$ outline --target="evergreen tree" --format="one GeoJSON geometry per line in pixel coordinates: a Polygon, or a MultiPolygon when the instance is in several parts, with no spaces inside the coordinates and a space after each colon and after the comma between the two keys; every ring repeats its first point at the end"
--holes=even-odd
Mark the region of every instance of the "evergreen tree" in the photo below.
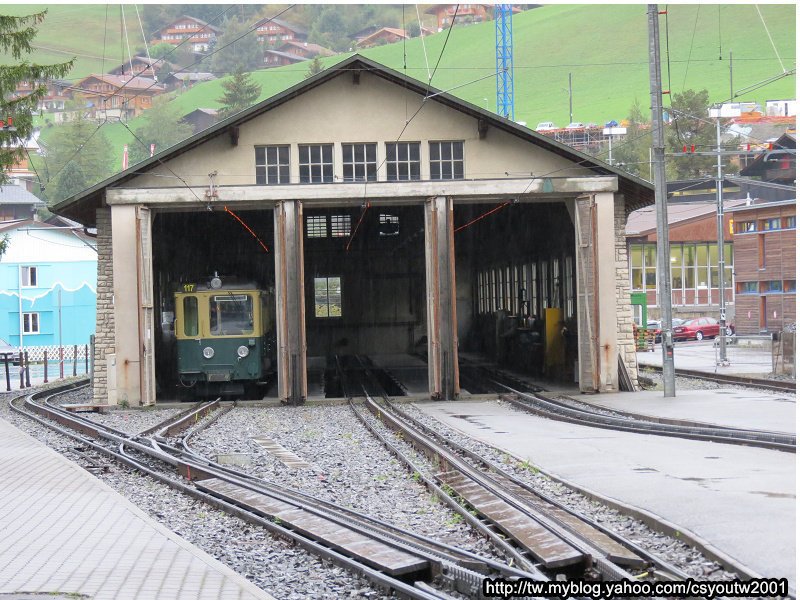
{"type": "Polygon", "coordinates": [[[149,157],[151,144],[156,144],[156,152],[160,152],[192,135],[193,129],[191,125],[182,121],[178,109],[166,102],[159,102],[151,109],[145,112],[142,118],[144,123],[135,129],[135,133],[139,140],[134,139],[129,147],[129,163],[132,165],[149,157]]]}
{"type": "Polygon", "coordinates": [[[0,65],[0,117],[4,122],[11,119],[16,131],[0,130],[0,185],[7,180],[7,170],[25,155],[25,151],[22,143],[32,135],[33,130],[32,113],[37,110],[38,103],[46,94],[46,87],[40,84],[35,87],[29,95],[15,98],[16,85],[21,82],[41,82],[46,79],[64,77],[72,67],[74,59],[64,63],[48,65],[41,65],[30,62],[23,57],[32,51],[31,43],[37,33],[36,26],[43,21],[47,11],[38,13],[19,17],[0,15],[0,51],[14,59],[13,63],[0,65]]]}
{"type": "Polygon", "coordinates": [[[211,63],[213,72],[219,74],[232,73],[237,70],[248,71],[263,67],[263,51],[257,39],[255,31],[247,33],[251,26],[235,18],[226,21],[224,25],[224,33],[217,39],[216,46],[219,50],[213,55],[211,63]]]}
{"type": "Polygon", "coordinates": [[[45,198],[50,205],[70,197],[76,193],[110,176],[115,170],[111,145],[104,133],[103,128],[85,118],[79,113],[75,119],[67,123],[55,126],[45,142],[40,141],[45,153],[44,165],[48,181],[44,191],[45,198]]]}
{"type": "MultiPolygon", "coordinates": [[[[708,151],[716,148],[716,126],[708,117],[709,98],[707,90],[696,91],[687,90],[672,96],[671,109],[673,120],[666,134],[667,152],[682,152],[684,145],[687,149],[694,145],[697,151],[708,151]]],[[[667,162],[667,177],[672,180],[681,180],[716,176],[716,156],[702,156],[690,153],[685,157],[671,157],[667,162]]]]}
{"type": "Polygon", "coordinates": [[[324,68],[318,56],[316,56],[310,61],[308,70],[304,77],[306,79],[311,77],[324,70],[324,68]]]}
{"type": "Polygon", "coordinates": [[[627,119],[626,134],[621,142],[612,142],[612,156],[613,164],[632,174],[648,180],[650,176],[649,165],[649,149],[652,143],[652,138],[649,121],[637,98],[630,109],[627,119]]]}
{"type": "Polygon", "coordinates": [[[224,105],[219,112],[219,118],[224,119],[253,105],[259,98],[261,91],[261,86],[250,79],[250,75],[239,68],[231,77],[227,79],[221,84],[226,93],[216,100],[224,105]]]}

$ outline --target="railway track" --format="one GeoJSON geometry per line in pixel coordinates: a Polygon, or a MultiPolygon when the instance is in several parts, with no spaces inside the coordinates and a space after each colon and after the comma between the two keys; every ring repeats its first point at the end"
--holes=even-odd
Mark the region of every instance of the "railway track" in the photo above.
{"type": "MultiPolygon", "coordinates": [[[[796,382],[791,381],[773,380],[767,380],[747,376],[717,373],[708,373],[700,371],[685,369],[675,369],[675,374],[684,377],[723,384],[730,384],[739,385],[755,389],[794,394],[796,391],[796,382]]],[[[649,364],[646,368],[654,371],[661,372],[663,371],[662,367],[649,364]]]]}
{"type": "Polygon", "coordinates": [[[521,410],[546,418],[587,426],[644,434],[657,435],[750,446],[792,453],[796,452],[796,435],[780,432],[746,429],[682,420],[653,417],[604,408],[602,409],[568,398],[559,398],[553,394],[546,394],[540,389],[533,389],[525,383],[500,373],[473,367],[472,379],[480,381],[485,388],[500,393],[505,400],[521,410]]]}
{"type": "Polygon", "coordinates": [[[503,471],[473,452],[438,434],[406,413],[384,396],[380,400],[380,387],[369,366],[362,361],[362,377],[351,364],[341,369],[341,377],[350,396],[364,398],[363,407],[379,421],[425,456],[433,467],[428,474],[422,472],[414,458],[401,449],[362,414],[362,407],[351,399],[351,408],[365,425],[434,491],[482,533],[494,541],[495,533],[503,536],[498,545],[520,564],[533,565],[552,578],[561,576],[600,580],[615,580],[645,577],[660,579],[686,579],[685,573],[602,526],[586,518],[503,471]]]}
{"type": "Polygon", "coordinates": [[[224,467],[192,451],[187,441],[187,428],[210,421],[221,412],[219,400],[199,404],[144,432],[132,435],[68,412],[56,405],[58,396],[79,386],[71,384],[60,387],[27,395],[19,406],[11,399],[12,409],[80,442],[98,453],[138,470],[171,487],[291,540],[305,549],[342,567],[366,577],[376,586],[402,597],[426,600],[448,598],[448,593],[430,585],[435,581],[438,588],[450,589],[469,595],[478,595],[482,579],[488,577],[546,579],[535,569],[526,571],[393,527],[382,521],[224,467]]]}

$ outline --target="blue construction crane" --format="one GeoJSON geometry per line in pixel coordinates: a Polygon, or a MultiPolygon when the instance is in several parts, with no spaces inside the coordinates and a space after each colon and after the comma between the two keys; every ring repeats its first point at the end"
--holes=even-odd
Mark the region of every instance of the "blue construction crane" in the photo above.
{"type": "Polygon", "coordinates": [[[514,120],[514,94],[513,71],[513,45],[512,22],[512,9],[510,4],[496,4],[495,8],[496,40],[496,78],[497,98],[496,103],[498,115],[514,120]]]}

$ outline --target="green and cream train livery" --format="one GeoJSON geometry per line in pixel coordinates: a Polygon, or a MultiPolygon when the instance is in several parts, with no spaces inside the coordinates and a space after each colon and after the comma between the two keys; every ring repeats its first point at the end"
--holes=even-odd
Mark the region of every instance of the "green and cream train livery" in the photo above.
{"type": "Polygon", "coordinates": [[[258,393],[258,384],[263,384],[272,370],[274,349],[274,303],[270,292],[259,288],[253,283],[244,283],[215,275],[204,283],[182,283],[175,295],[175,334],[177,350],[177,367],[179,380],[182,386],[194,389],[198,395],[214,394],[249,397],[258,393]]]}

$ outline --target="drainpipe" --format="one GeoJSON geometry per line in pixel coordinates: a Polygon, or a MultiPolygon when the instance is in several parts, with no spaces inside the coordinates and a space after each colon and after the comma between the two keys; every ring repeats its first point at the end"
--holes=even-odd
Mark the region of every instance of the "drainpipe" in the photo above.
{"type": "Polygon", "coordinates": [[[18,298],[19,320],[19,347],[20,355],[22,354],[24,346],[23,331],[24,318],[23,313],[23,306],[21,290],[22,290],[22,265],[18,263],[18,298]]]}

